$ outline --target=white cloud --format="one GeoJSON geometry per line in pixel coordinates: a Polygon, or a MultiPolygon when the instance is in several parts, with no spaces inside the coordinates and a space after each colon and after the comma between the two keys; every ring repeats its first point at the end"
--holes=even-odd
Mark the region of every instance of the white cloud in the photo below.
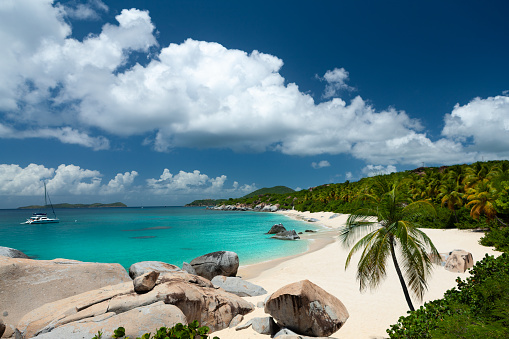
{"type": "Polygon", "coordinates": [[[197,170],[191,172],[181,171],[174,175],[166,168],[158,179],[146,179],[146,186],[134,186],[135,178],[139,176],[137,170],[118,174],[106,184],[102,184],[103,174],[96,170],[84,169],[78,166],[62,164],[55,168],[47,168],[42,165],[31,164],[24,168],[15,164],[0,164],[0,196],[32,196],[41,197],[43,193],[43,181],[47,183],[47,188],[52,197],[91,196],[111,196],[128,193],[135,193],[139,199],[149,201],[155,195],[179,195],[192,196],[195,200],[205,196],[213,198],[221,198],[241,196],[258,189],[254,183],[241,185],[235,180],[230,188],[226,186],[227,176],[210,177],[197,170]]]}
{"type": "Polygon", "coordinates": [[[454,140],[467,144],[469,149],[473,151],[492,153],[509,156],[509,96],[497,96],[484,99],[476,98],[469,102],[467,105],[461,106],[457,104],[451,114],[445,115],[445,125],[442,131],[443,135],[454,140]]]}
{"type": "Polygon", "coordinates": [[[385,166],[379,165],[368,165],[362,169],[362,173],[370,177],[378,175],[387,174],[393,173],[397,171],[396,167],[392,165],[385,166]]]}
{"type": "Polygon", "coordinates": [[[125,172],[124,174],[120,173],[117,174],[114,179],[111,179],[107,185],[102,187],[100,193],[108,195],[109,194],[121,193],[126,191],[126,188],[130,187],[133,183],[136,176],[138,176],[138,172],[134,171],[129,172],[125,172]]]}
{"type": "Polygon", "coordinates": [[[350,180],[354,177],[353,176],[352,172],[346,172],[345,176],[346,180],[350,180]]]}
{"type": "Polygon", "coordinates": [[[89,0],[85,3],[79,3],[71,2],[64,5],[64,9],[67,16],[75,19],[84,20],[91,19],[96,20],[100,18],[99,12],[107,12],[109,7],[100,0],[89,0]]]}
{"type": "Polygon", "coordinates": [[[312,162],[311,165],[314,169],[318,169],[331,166],[329,162],[325,160],[323,160],[319,162],[312,162]]]}
{"type": "MultiPolygon", "coordinates": [[[[284,62],[275,56],[255,51],[250,53],[227,48],[217,43],[189,39],[179,44],[171,44],[159,50],[149,12],[134,9],[124,10],[116,17],[117,24],[105,24],[100,34],[87,36],[82,42],[71,37],[71,27],[63,20],[69,9],[48,0],[0,1],[0,45],[4,51],[0,65],[0,137],[30,137],[25,131],[41,130],[34,136],[54,139],[97,149],[109,148],[107,137],[92,135],[91,131],[122,136],[144,135],[145,142],[159,152],[178,147],[209,148],[229,148],[238,152],[262,152],[270,150],[292,155],[350,154],[369,163],[385,164],[456,163],[506,156],[509,142],[507,136],[507,96],[474,100],[464,107],[456,106],[451,114],[446,116],[442,139],[432,141],[423,131],[419,121],[393,108],[377,111],[358,95],[349,103],[334,97],[340,89],[352,89],[347,85],[348,73],[343,67],[327,71],[322,79],[327,82],[325,96],[332,99],[317,104],[310,95],[301,92],[295,83],[286,83],[280,72],[284,62]],[[134,51],[147,54],[147,65],[129,64],[129,55],[134,51]],[[465,147],[471,139],[473,144],[465,147]]],[[[87,6],[98,11],[107,11],[100,1],[90,1],[87,6]]]]}
{"type": "Polygon", "coordinates": [[[231,188],[225,188],[224,184],[227,178],[224,174],[215,178],[211,178],[197,170],[190,172],[181,171],[177,174],[173,175],[168,169],[164,169],[162,174],[158,179],[152,178],[147,180],[147,186],[153,194],[164,195],[170,194],[189,195],[200,193],[201,194],[208,194],[209,196],[222,197],[226,194],[230,194],[239,195],[239,193],[249,193],[257,189],[255,184],[239,186],[237,181],[234,182],[231,188]]]}
{"type": "Polygon", "coordinates": [[[324,91],[323,98],[330,98],[338,95],[338,92],[342,90],[353,90],[353,88],[346,84],[347,79],[348,81],[349,73],[343,68],[336,68],[333,70],[328,70],[322,78],[317,76],[320,80],[328,82],[324,91]]]}

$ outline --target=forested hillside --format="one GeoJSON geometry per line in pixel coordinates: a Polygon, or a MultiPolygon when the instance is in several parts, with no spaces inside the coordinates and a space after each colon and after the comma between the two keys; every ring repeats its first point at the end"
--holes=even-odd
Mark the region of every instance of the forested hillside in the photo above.
{"type": "MultiPolygon", "coordinates": [[[[438,167],[422,167],[415,170],[388,174],[396,179],[404,181],[409,200],[428,200],[433,202],[437,209],[438,217],[423,223],[429,227],[456,227],[463,228],[486,227],[493,224],[503,225],[507,223],[507,219],[509,212],[509,161],[492,161],[488,162],[477,162],[470,165],[458,165],[438,167]]],[[[284,209],[295,209],[301,211],[329,211],[341,213],[348,213],[357,208],[358,204],[363,204],[356,198],[369,192],[373,178],[364,178],[358,181],[324,185],[297,192],[281,194],[262,194],[246,198],[228,200],[228,204],[244,204],[252,206],[262,203],[277,204],[284,209]]]]}

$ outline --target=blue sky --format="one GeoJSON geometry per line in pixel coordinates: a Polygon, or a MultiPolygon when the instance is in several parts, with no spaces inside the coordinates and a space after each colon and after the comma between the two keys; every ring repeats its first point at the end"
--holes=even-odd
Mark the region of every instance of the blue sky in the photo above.
{"type": "Polygon", "coordinates": [[[239,197],[258,188],[283,185],[296,189],[360,178],[374,173],[479,161],[509,158],[509,22],[506,17],[509,4],[505,1],[109,1],[0,0],[0,160],[0,209],[42,203],[42,182],[46,180],[53,202],[85,203],[122,201],[129,205],[182,205],[195,199],[239,197]]]}

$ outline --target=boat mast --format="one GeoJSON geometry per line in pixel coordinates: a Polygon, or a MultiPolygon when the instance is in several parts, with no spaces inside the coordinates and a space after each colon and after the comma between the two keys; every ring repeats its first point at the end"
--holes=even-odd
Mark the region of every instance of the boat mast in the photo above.
{"type": "Polygon", "coordinates": [[[47,200],[49,199],[53,214],[56,220],[56,217],[57,219],[55,211],[48,194],[47,195],[46,184],[44,181],[45,198],[45,206],[47,206],[47,200]]]}

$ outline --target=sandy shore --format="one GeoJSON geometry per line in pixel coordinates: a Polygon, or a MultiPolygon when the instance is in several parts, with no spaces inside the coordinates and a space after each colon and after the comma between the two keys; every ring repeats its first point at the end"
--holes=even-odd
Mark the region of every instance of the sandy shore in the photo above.
{"type": "MultiPolygon", "coordinates": [[[[309,251],[303,254],[259,264],[239,267],[239,275],[249,281],[265,288],[269,294],[287,284],[307,279],[321,287],[341,300],[349,311],[350,317],[343,327],[331,337],[356,339],[369,338],[387,338],[386,329],[392,324],[396,323],[399,317],[405,315],[408,309],[393,264],[389,265],[387,278],[376,290],[360,293],[356,275],[358,256],[353,259],[350,267],[345,270],[345,260],[349,251],[337,241],[337,229],[345,223],[348,215],[336,215],[332,219],[333,213],[327,212],[318,213],[287,211],[282,213],[294,219],[313,218],[319,220],[315,223],[324,227],[322,231],[305,236],[313,240],[309,251]]],[[[497,256],[501,254],[488,247],[481,246],[478,242],[484,233],[462,230],[451,230],[423,229],[432,240],[439,252],[449,252],[455,249],[463,249],[472,253],[475,261],[481,260],[486,253],[497,256]]],[[[468,273],[452,273],[437,265],[429,282],[429,288],[424,298],[424,302],[442,297],[444,292],[456,285],[455,279],[468,277],[468,273]]],[[[243,330],[227,329],[213,333],[222,339],[251,338],[269,338],[269,336],[259,334],[250,328],[243,330]]],[[[260,307],[245,317],[243,323],[252,318],[269,316],[260,307]]],[[[245,298],[255,305],[267,297],[263,296],[245,298]]],[[[414,300],[414,305],[417,309],[422,304],[414,300]]]]}

